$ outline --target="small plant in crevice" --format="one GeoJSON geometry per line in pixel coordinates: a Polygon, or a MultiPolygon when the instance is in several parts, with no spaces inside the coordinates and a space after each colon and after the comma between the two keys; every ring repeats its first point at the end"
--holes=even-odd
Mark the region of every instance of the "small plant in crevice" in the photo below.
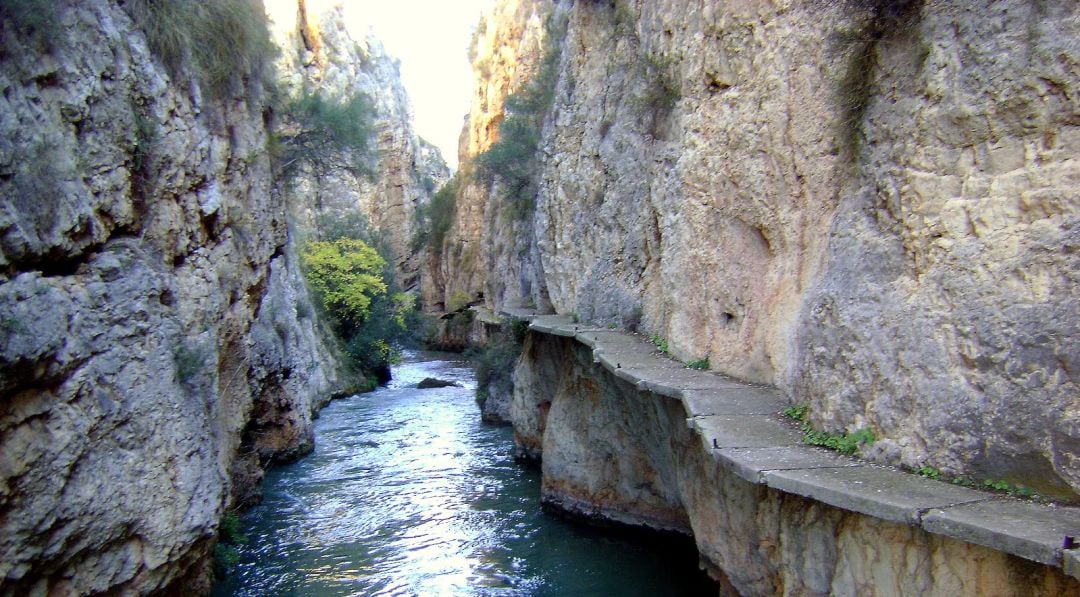
{"type": "Polygon", "coordinates": [[[650,337],[650,341],[661,353],[668,354],[669,352],[669,345],[668,341],[664,338],[656,334],[655,334],[650,337]]]}
{"type": "Polygon", "coordinates": [[[708,357],[706,357],[700,359],[694,360],[687,363],[686,366],[688,369],[697,370],[708,370],[710,366],[708,357]]]}
{"type": "MultiPolygon", "coordinates": [[[[1048,503],[1052,501],[1049,497],[1031,488],[1021,484],[1013,484],[1001,479],[980,479],[967,475],[947,476],[943,473],[934,479],[969,488],[1004,493],[1012,497],[1027,499],[1042,503],[1048,503]]],[[[914,472],[918,473],[921,470],[933,467],[922,467],[914,472]]]]}
{"type": "Polygon", "coordinates": [[[806,420],[809,410],[809,404],[799,404],[797,405],[789,406],[783,409],[782,414],[786,417],[801,422],[806,420]]]}
{"type": "Polygon", "coordinates": [[[224,514],[219,523],[217,542],[214,547],[213,558],[215,575],[220,578],[228,574],[229,570],[239,563],[240,555],[237,546],[248,541],[240,530],[240,520],[238,515],[233,513],[224,514]]]}
{"type": "Polygon", "coordinates": [[[675,74],[675,63],[672,58],[656,55],[647,55],[644,59],[643,69],[646,79],[649,83],[641,102],[646,110],[652,112],[658,119],[666,116],[675,106],[681,97],[681,86],[675,74]]]}
{"type": "Polygon", "coordinates": [[[871,429],[867,428],[860,429],[853,432],[836,433],[816,431],[810,428],[808,421],[803,423],[804,443],[828,448],[846,455],[852,455],[858,450],[860,446],[873,444],[876,440],[876,436],[871,429]]]}
{"type": "Polygon", "coordinates": [[[146,177],[148,168],[154,147],[160,138],[160,131],[157,121],[151,116],[147,116],[137,111],[134,113],[135,133],[135,138],[132,151],[132,170],[140,177],[146,177]]]}
{"type": "Polygon", "coordinates": [[[782,415],[801,423],[800,428],[803,433],[803,443],[828,448],[846,455],[854,455],[860,446],[873,444],[877,439],[874,433],[869,427],[850,432],[839,433],[818,431],[813,428],[809,421],[809,404],[799,404],[787,407],[782,411],[782,415]]]}
{"type": "Polygon", "coordinates": [[[916,474],[922,477],[934,480],[940,480],[942,475],[940,470],[931,466],[922,466],[912,471],[916,474]]]}
{"type": "Polygon", "coordinates": [[[208,351],[203,347],[186,342],[182,342],[174,351],[174,363],[176,378],[182,384],[186,384],[193,380],[207,365],[209,358],[208,351]]]}

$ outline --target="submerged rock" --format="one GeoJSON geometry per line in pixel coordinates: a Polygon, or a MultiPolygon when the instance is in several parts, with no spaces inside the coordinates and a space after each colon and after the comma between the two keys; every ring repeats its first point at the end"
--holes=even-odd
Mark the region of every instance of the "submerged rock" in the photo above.
{"type": "Polygon", "coordinates": [[[428,377],[424,379],[415,386],[419,389],[430,389],[448,387],[462,387],[460,383],[428,377]]]}

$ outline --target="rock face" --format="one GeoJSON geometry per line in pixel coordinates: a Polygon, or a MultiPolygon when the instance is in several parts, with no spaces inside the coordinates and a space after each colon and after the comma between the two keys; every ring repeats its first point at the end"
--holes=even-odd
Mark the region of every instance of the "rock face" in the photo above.
{"type": "Polygon", "coordinates": [[[497,141],[499,126],[504,117],[504,102],[507,96],[527,83],[543,55],[547,33],[545,25],[553,10],[552,3],[539,0],[509,0],[497,4],[478,26],[470,48],[474,69],[478,76],[476,95],[461,136],[459,158],[464,183],[458,193],[454,221],[441,248],[429,263],[427,276],[430,281],[423,294],[424,306],[429,309],[444,310],[460,295],[467,302],[487,297],[489,305],[508,306],[532,305],[535,301],[531,292],[520,293],[520,287],[531,288],[538,277],[532,257],[536,246],[532,239],[533,228],[528,222],[513,221],[496,199],[501,191],[476,181],[474,158],[497,141]],[[498,290],[498,300],[492,300],[491,295],[495,284],[492,280],[511,280],[509,294],[498,290]]]}
{"type": "MultiPolygon", "coordinates": [[[[212,93],[185,67],[171,77],[121,4],[108,0],[59,3],[41,20],[24,20],[6,8],[0,9],[0,314],[0,550],[0,594],[197,593],[209,588],[209,556],[223,510],[257,498],[257,486],[267,462],[294,458],[312,447],[312,413],[344,382],[331,349],[324,344],[299,271],[287,219],[286,193],[273,187],[267,143],[270,114],[256,73],[238,72],[247,82],[222,94],[212,93]]],[[[381,130],[382,145],[413,144],[398,128],[381,130]]],[[[390,200],[398,211],[411,209],[407,189],[390,200]]],[[[402,179],[413,180],[411,164],[394,157],[402,179]]],[[[409,222],[388,206],[379,214],[409,222]]],[[[387,105],[403,106],[396,95],[387,105]]]]}
{"type": "Polygon", "coordinates": [[[868,456],[889,462],[1022,483],[1054,495],[1073,498],[1080,489],[1076,355],[1078,338],[1077,234],[1080,116],[1079,10],[1074,4],[1013,0],[997,2],[705,2],[619,0],[611,3],[514,2],[492,14],[477,39],[477,103],[463,137],[463,162],[491,144],[502,113],[501,100],[536,69],[539,24],[548,13],[566,21],[555,99],[542,131],[535,211],[522,222],[504,218],[497,189],[468,186],[460,197],[455,241],[464,249],[477,247],[477,259],[462,259],[448,247],[441,264],[445,287],[482,295],[492,309],[527,304],[664,337],[674,355],[685,361],[707,357],[712,368],[739,378],[778,386],[795,403],[808,403],[814,425],[834,432],[870,427],[880,439],[868,456]],[[504,56],[517,58],[514,68],[498,69],[504,56]]]}
{"type": "Polygon", "coordinates": [[[399,285],[407,291],[420,291],[420,267],[425,261],[425,255],[413,252],[412,242],[417,226],[417,211],[428,202],[434,189],[449,178],[449,172],[438,150],[418,137],[412,127],[412,106],[399,77],[399,64],[385,50],[379,40],[370,35],[363,39],[354,39],[346,27],[341,0],[307,0],[298,4],[279,2],[267,4],[277,44],[285,49],[279,60],[279,69],[284,75],[282,85],[287,93],[315,92],[329,98],[340,98],[362,93],[373,101],[376,156],[370,166],[372,177],[359,176],[338,168],[326,173],[303,172],[287,189],[302,227],[311,235],[320,235],[319,217],[339,218],[359,213],[388,247],[395,265],[399,285]]]}

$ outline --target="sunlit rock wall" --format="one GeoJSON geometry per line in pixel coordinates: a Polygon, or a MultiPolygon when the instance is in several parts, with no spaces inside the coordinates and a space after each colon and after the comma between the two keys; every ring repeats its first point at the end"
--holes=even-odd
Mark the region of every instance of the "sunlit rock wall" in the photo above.
{"type": "Polygon", "coordinates": [[[546,307],[537,266],[537,255],[530,221],[516,221],[507,214],[499,199],[503,190],[476,181],[473,158],[498,140],[499,127],[504,117],[503,103],[509,94],[520,90],[534,73],[545,49],[547,19],[554,9],[552,3],[539,0],[510,0],[498,3],[478,24],[469,49],[477,84],[471,108],[460,138],[459,161],[465,181],[457,197],[455,218],[444,242],[429,265],[431,286],[424,291],[424,303],[428,308],[443,310],[462,297],[469,300],[485,299],[490,304],[522,306],[537,304],[546,307]]]}
{"type": "MultiPolygon", "coordinates": [[[[885,461],[1020,482],[1059,496],[1080,490],[1076,357],[1080,337],[1075,246],[1080,165],[1077,161],[1080,13],[1074,3],[1013,0],[994,2],[644,2],[620,0],[614,2],[540,3],[528,11],[493,14],[483,30],[509,52],[537,14],[553,10],[568,19],[554,108],[547,116],[539,153],[543,163],[535,211],[524,227],[499,216],[497,192],[490,192],[483,211],[465,206],[457,223],[492,251],[484,266],[445,259],[446,279],[465,280],[495,308],[529,302],[590,321],[662,336],[680,360],[708,358],[711,368],[751,381],[777,385],[795,402],[809,403],[812,422],[833,432],[871,427],[880,439],[869,455],[885,461]]],[[[484,91],[517,79],[477,63],[480,114],[499,114],[499,96],[484,91]]],[[[464,160],[486,146],[470,142],[472,128],[486,126],[488,140],[498,119],[478,118],[475,111],[462,143],[464,160]]]]}

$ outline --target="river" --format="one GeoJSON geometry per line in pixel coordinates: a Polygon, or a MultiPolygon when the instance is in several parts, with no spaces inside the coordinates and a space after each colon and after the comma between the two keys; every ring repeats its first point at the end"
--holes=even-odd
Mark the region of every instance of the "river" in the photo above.
{"type": "Polygon", "coordinates": [[[620,595],[716,595],[716,589],[697,569],[697,557],[689,543],[656,536],[597,529],[542,512],[539,502],[540,475],[537,470],[514,461],[511,429],[482,424],[474,398],[475,380],[469,364],[453,354],[409,353],[386,388],[332,403],[322,411],[316,425],[316,450],[299,462],[269,470],[263,483],[264,501],[241,516],[241,530],[247,540],[238,546],[239,561],[214,588],[214,596],[317,595],[620,595]],[[463,387],[418,390],[414,385],[427,376],[459,382],[463,387]]]}

